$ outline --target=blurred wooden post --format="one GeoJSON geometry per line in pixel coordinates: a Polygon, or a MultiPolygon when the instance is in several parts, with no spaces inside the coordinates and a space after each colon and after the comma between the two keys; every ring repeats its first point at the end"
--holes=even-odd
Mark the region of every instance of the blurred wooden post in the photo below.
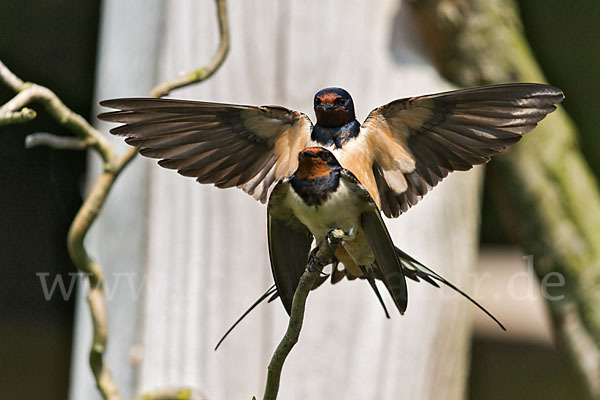
{"type": "MultiPolygon", "coordinates": [[[[222,190],[200,185],[140,158],[124,173],[98,222],[93,251],[103,256],[108,282],[122,276],[113,301],[109,303],[111,330],[107,359],[126,397],[168,387],[191,387],[214,399],[246,398],[262,395],[267,364],[286,326],[286,312],[278,302],[260,307],[230,336],[217,353],[212,350],[219,337],[247,306],[272,282],[267,253],[265,207],[238,190],[222,190]],[[132,287],[143,287],[140,296],[133,296],[125,274],[134,271],[132,287]]],[[[230,1],[231,51],[225,65],[208,82],[173,93],[175,97],[249,104],[281,104],[307,113],[313,119],[312,96],[320,88],[333,85],[345,87],[353,95],[359,117],[363,119],[371,109],[396,98],[448,89],[424,56],[408,9],[399,1],[340,0],[324,2],[238,1],[230,1]]],[[[465,394],[472,306],[461,298],[423,284],[409,283],[410,299],[407,314],[387,320],[366,283],[356,281],[324,286],[309,297],[303,331],[283,370],[280,399],[330,398],[363,399],[431,398],[462,399],[465,394]]],[[[202,65],[211,57],[219,41],[213,1],[141,2],[125,3],[106,0],[104,17],[98,89],[99,98],[145,95],[152,84],[202,65]],[[133,21],[144,20],[147,12],[156,19],[145,31],[136,30],[133,21]],[[136,58],[139,45],[147,51],[145,58],[136,58]]],[[[388,224],[397,245],[467,290],[468,276],[476,257],[479,205],[480,169],[452,175],[406,215],[388,224]]],[[[84,365],[87,319],[83,311],[79,313],[72,398],[93,398],[84,365]]]]}
{"type": "MultiPolygon", "coordinates": [[[[597,181],[579,149],[576,129],[562,108],[542,122],[533,134],[527,135],[518,146],[497,158],[490,167],[491,185],[499,209],[507,228],[527,251],[534,255],[533,267],[544,287],[548,308],[552,317],[557,343],[581,374],[593,398],[600,398],[600,192],[597,181]]],[[[467,86],[513,81],[544,82],[544,77],[524,36],[516,5],[513,0],[467,0],[459,3],[447,0],[421,0],[413,2],[423,36],[441,72],[454,83],[467,86]]]]}

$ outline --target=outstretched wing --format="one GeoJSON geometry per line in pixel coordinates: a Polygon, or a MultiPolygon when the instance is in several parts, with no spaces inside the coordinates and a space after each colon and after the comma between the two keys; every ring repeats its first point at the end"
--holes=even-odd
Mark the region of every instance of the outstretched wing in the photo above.
{"type": "Polygon", "coordinates": [[[99,114],[99,119],[126,124],[110,130],[112,134],[125,137],[128,144],[138,147],[142,155],[160,159],[159,164],[164,167],[177,170],[184,176],[196,177],[199,183],[212,183],[221,188],[238,187],[262,202],[266,201],[270,189],[277,180],[292,174],[297,167],[297,154],[307,146],[312,128],[311,120],[304,114],[281,107],[269,106],[260,107],[168,99],[136,98],[102,100],[101,105],[120,110],[99,114]]]}
{"type": "Polygon", "coordinates": [[[278,293],[288,314],[290,315],[293,297],[301,276],[306,268],[313,237],[309,230],[300,222],[283,202],[284,195],[290,188],[289,182],[283,181],[276,185],[270,197],[267,210],[268,218],[268,242],[272,273],[278,293]]]}
{"type": "Polygon", "coordinates": [[[397,100],[376,109],[370,113],[361,128],[361,135],[365,135],[365,140],[374,144],[375,160],[373,170],[383,212],[389,217],[395,217],[417,203],[428,191],[454,170],[469,170],[472,166],[485,163],[494,155],[501,152],[509,145],[516,142],[549,113],[556,109],[555,105],[561,102],[564,96],[561,90],[551,86],[536,84],[506,84],[472,88],[397,100]]]}

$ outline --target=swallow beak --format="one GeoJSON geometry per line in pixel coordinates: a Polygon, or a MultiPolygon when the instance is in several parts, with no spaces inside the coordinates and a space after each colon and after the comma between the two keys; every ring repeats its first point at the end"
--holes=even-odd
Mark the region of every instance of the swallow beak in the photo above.
{"type": "Polygon", "coordinates": [[[322,111],[326,111],[334,107],[330,104],[320,104],[315,107],[315,110],[322,111]]]}

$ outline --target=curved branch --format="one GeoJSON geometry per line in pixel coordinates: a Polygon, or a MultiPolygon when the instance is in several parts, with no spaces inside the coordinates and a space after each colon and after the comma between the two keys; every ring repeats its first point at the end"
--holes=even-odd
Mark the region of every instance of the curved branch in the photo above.
{"type": "Polygon", "coordinates": [[[82,117],[71,110],[53,92],[47,88],[36,84],[24,82],[15,75],[0,61],[0,81],[19,93],[0,108],[0,124],[10,121],[14,122],[14,114],[29,115],[17,122],[25,122],[34,118],[28,110],[25,106],[33,102],[40,103],[45,109],[57,122],[65,127],[87,143],[88,147],[94,148],[100,155],[108,168],[116,159],[116,155],[110,142],[97,130],[93,127],[82,117]]]}
{"type": "MultiPolygon", "coordinates": [[[[104,163],[104,171],[96,180],[69,228],[67,245],[70,256],[76,267],[88,276],[90,287],[87,298],[93,325],[93,336],[89,359],[90,365],[100,392],[105,400],[120,400],[121,396],[104,358],[108,335],[108,317],[104,287],[104,277],[102,267],[91,259],[84,245],[85,236],[100,212],[109,193],[116,179],[137,153],[136,147],[132,147],[122,156],[118,157],[111,142],[82,117],[71,110],[49,89],[35,84],[24,82],[13,73],[0,61],[0,81],[17,93],[15,97],[0,108],[0,125],[27,121],[36,117],[35,111],[24,107],[32,102],[39,102],[55,120],[75,134],[79,139],[68,139],[46,134],[31,135],[25,140],[28,147],[42,144],[57,148],[85,149],[92,148],[100,154],[104,163]]],[[[156,97],[167,94],[170,90],[208,79],[222,64],[229,49],[229,35],[226,17],[225,0],[216,0],[217,4],[221,38],[218,50],[210,64],[183,77],[160,84],[150,94],[156,97]]]]}
{"type": "Polygon", "coordinates": [[[72,150],[85,150],[89,145],[88,141],[66,136],[59,136],[48,133],[41,132],[28,135],[25,139],[25,148],[31,148],[39,146],[47,146],[55,149],[72,150]]]}
{"type": "Polygon", "coordinates": [[[267,380],[263,400],[276,400],[278,392],[282,370],[285,360],[293,347],[297,343],[303,322],[306,299],[320,272],[316,269],[310,271],[307,269],[301,277],[293,298],[292,307],[287,330],[276,349],[269,364],[268,369],[267,380]]]}
{"type": "Polygon", "coordinates": [[[276,400],[279,388],[282,368],[287,357],[298,340],[302,326],[306,301],[308,295],[320,273],[320,269],[315,266],[321,265],[327,265],[335,253],[336,247],[340,246],[344,233],[340,230],[334,230],[332,233],[333,242],[328,244],[326,240],[319,246],[314,257],[309,260],[308,267],[301,277],[298,285],[294,293],[288,327],[284,335],[272,356],[271,360],[269,364],[267,378],[263,400],[276,400]]]}
{"type": "MultiPolygon", "coordinates": [[[[0,108],[0,115],[4,112],[15,112],[31,102],[40,102],[57,122],[66,127],[86,144],[83,149],[90,147],[96,150],[101,156],[105,165],[104,171],[96,181],[90,193],[76,215],[70,227],[67,239],[67,245],[70,256],[76,267],[88,276],[90,287],[87,297],[93,324],[93,340],[89,357],[90,365],[95,377],[97,385],[104,399],[115,400],[121,399],[118,389],[103,358],[108,336],[108,323],[104,285],[103,269],[89,257],[83,243],[86,234],[99,212],[115,179],[132,157],[128,153],[118,160],[111,143],[82,117],[71,110],[49,89],[38,85],[24,82],[11,72],[4,64],[0,61],[0,81],[18,92],[16,96],[0,108]]],[[[49,140],[47,136],[44,141],[51,146],[56,144],[56,136],[49,140]]]]}
{"type": "Polygon", "coordinates": [[[24,82],[13,73],[0,61],[0,80],[13,91],[16,92],[20,91],[24,84],[24,82]]]}
{"type": "Polygon", "coordinates": [[[0,126],[23,123],[35,119],[37,113],[32,109],[26,108],[22,108],[21,110],[13,112],[14,111],[6,111],[0,110],[0,126]]]}
{"type": "Polygon", "coordinates": [[[159,84],[151,91],[150,97],[162,97],[168,95],[172,90],[203,81],[211,77],[220,67],[224,61],[229,50],[229,30],[227,18],[226,0],[216,0],[217,12],[219,27],[220,40],[218,48],[211,61],[208,65],[193,71],[184,75],[179,76],[173,79],[159,84]]]}

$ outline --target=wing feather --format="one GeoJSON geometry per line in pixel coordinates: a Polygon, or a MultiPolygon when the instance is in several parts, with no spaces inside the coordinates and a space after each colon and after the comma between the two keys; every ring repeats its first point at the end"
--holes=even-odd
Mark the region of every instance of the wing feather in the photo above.
{"type": "Polygon", "coordinates": [[[530,131],[549,113],[555,110],[564,97],[563,92],[554,87],[540,84],[503,84],[465,89],[424,96],[396,100],[372,111],[361,127],[361,132],[374,147],[373,173],[379,194],[382,211],[389,217],[396,217],[416,203],[432,188],[452,171],[469,169],[476,165],[488,162],[492,156],[501,152],[508,146],[520,140],[522,135],[530,131]],[[390,146],[390,139],[403,150],[390,146]],[[406,184],[397,177],[401,173],[405,178],[406,184]]]}
{"type": "MultiPolygon", "coordinates": [[[[345,180],[356,193],[364,197],[365,210],[361,215],[361,227],[375,258],[375,265],[377,269],[377,275],[383,282],[386,288],[390,294],[396,306],[402,315],[405,311],[407,306],[408,296],[406,282],[401,263],[396,252],[396,248],[374,201],[365,187],[350,171],[343,169],[341,173],[341,178],[345,180]]],[[[379,298],[380,297],[376,288],[372,286],[379,298]]],[[[372,283],[370,277],[366,275],[365,277],[372,283]]],[[[347,274],[349,280],[352,277],[347,274]]]]}
{"type": "Polygon", "coordinates": [[[268,205],[268,241],[272,272],[278,293],[286,310],[290,315],[293,297],[301,276],[306,268],[313,237],[309,230],[295,217],[289,208],[284,205],[282,200],[286,191],[291,187],[287,181],[280,181],[275,187],[270,197],[268,205]]]}
{"type": "Polygon", "coordinates": [[[266,201],[270,190],[276,181],[292,174],[297,166],[297,154],[309,144],[312,125],[310,119],[304,114],[278,106],[265,106],[261,107],[168,99],[131,98],[102,101],[101,105],[119,110],[98,115],[100,119],[124,124],[111,130],[112,134],[125,137],[128,144],[138,147],[142,155],[160,160],[158,165],[177,170],[181,175],[195,177],[202,183],[212,183],[221,188],[237,186],[262,202],[266,201]]]}

